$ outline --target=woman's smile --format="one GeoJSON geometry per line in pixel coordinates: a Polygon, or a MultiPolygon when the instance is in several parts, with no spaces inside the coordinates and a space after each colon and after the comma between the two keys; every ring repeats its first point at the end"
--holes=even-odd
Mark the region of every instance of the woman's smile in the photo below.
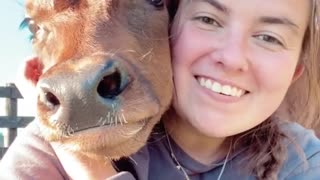
{"type": "Polygon", "coordinates": [[[200,85],[201,86],[215,93],[220,94],[225,96],[234,97],[240,98],[241,97],[247,93],[247,91],[239,87],[228,84],[222,83],[216,80],[204,77],[199,77],[201,76],[195,78],[197,79],[197,80],[200,85]]]}

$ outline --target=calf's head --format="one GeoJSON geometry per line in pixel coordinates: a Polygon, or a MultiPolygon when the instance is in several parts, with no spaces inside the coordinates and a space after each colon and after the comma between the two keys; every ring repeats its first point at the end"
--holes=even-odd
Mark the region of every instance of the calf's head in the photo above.
{"type": "Polygon", "coordinates": [[[115,158],[133,153],[145,144],[150,132],[170,103],[172,95],[172,78],[168,37],[168,13],[164,1],[160,0],[27,0],[26,5],[27,17],[25,21],[33,35],[32,40],[33,48],[37,57],[27,63],[25,74],[27,78],[36,84],[38,91],[37,114],[41,129],[45,137],[49,141],[62,143],[66,148],[90,154],[102,155],[115,158]]]}

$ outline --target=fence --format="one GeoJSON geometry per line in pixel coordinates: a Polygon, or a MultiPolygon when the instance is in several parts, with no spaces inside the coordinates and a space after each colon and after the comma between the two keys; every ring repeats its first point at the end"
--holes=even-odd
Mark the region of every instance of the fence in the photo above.
{"type": "Polygon", "coordinates": [[[34,117],[18,117],[18,99],[22,99],[23,98],[21,94],[17,88],[13,83],[10,83],[5,86],[0,86],[0,98],[5,98],[5,115],[7,116],[0,116],[0,128],[5,128],[5,132],[3,137],[4,143],[4,147],[0,147],[0,160],[17,135],[17,130],[18,128],[22,128],[24,127],[34,119],[34,117]]]}

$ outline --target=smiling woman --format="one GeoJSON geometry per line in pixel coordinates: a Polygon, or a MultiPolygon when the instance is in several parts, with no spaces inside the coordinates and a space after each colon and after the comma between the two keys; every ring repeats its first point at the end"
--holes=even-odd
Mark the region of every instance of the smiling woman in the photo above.
{"type": "MultiPolygon", "coordinates": [[[[315,107],[319,109],[319,93],[313,90],[319,90],[319,71],[314,69],[319,65],[319,23],[318,0],[285,0],[281,1],[245,0],[240,1],[232,0],[182,0],[171,31],[173,37],[172,42],[173,68],[176,93],[174,101],[174,107],[176,111],[175,120],[169,119],[163,122],[171,132],[171,137],[189,156],[201,163],[209,166],[218,162],[223,163],[222,158],[228,159],[231,145],[236,154],[243,150],[243,157],[250,172],[260,179],[278,179],[286,178],[286,169],[282,167],[282,163],[286,163],[285,154],[292,156],[284,143],[286,141],[295,141],[292,134],[298,129],[285,121],[300,121],[303,125],[310,126],[310,122],[316,123],[319,119],[319,112],[315,112],[315,107]],[[302,109],[308,107],[309,118],[300,118],[305,113],[302,109]],[[294,90],[297,83],[301,86],[299,93],[294,90]],[[310,94],[316,101],[310,100],[310,94]],[[300,85],[304,83],[309,85],[300,85]]],[[[201,177],[212,177],[213,172],[217,174],[224,171],[224,165],[221,169],[203,173],[201,177]]],[[[318,145],[304,147],[317,149],[315,154],[319,154],[319,142],[313,134],[311,136],[318,145]]],[[[186,172],[198,170],[186,164],[186,172]]],[[[229,180],[235,175],[226,174],[229,180]]],[[[243,169],[238,167],[233,170],[243,169]]],[[[233,165],[232,160],[229,164],[233,165]]]]}

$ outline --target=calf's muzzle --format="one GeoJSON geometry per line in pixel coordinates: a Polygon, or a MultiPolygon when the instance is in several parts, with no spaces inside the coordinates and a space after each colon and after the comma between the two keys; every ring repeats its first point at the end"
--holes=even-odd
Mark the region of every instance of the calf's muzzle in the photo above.
{"type": "Polygon", "coordinates": [[[68,132],[68,135],[84,130],[105,125],[114,125],[126,123],[125,119],[113,116],[119,109],[119,98],[126,89],[130,85],[131,79],[127,70],[123,64],[116,58],[103,57],[98,63],[92,63],[93,61],[97,62],[97,57],[88,57],[78,60],[70,60],[57,66],[60,67],[53,67],[46,73],[44,75],[38,83],[39,96],[38,97],[38,106],[42,114],[44,114],[51,125],[57,126],[68,132]]]}

